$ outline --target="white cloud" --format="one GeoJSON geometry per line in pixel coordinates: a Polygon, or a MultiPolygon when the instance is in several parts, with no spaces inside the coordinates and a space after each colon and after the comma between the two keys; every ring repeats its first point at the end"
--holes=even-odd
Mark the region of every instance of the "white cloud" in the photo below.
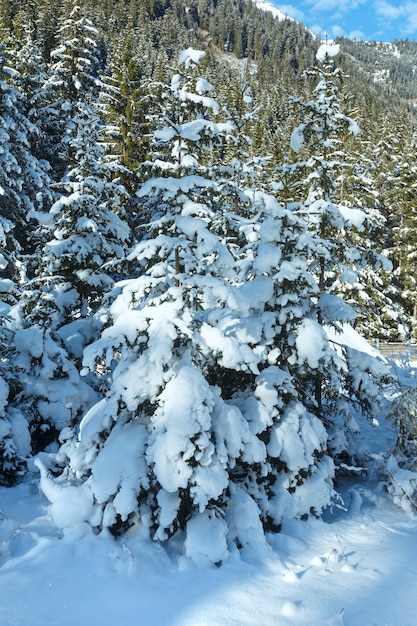
{"type": "Polygon", "coordinates": [[[318,24],[308,25],[309,30],[315,35],[321,38],[323,38],[327,35],[329,34],[327,30],[323,28],[323,26],[318,24]]]}
{"type": "Polygon", "coordinates": [[[332,36],[333,37],[344,37],[346,34],[344,30],[341,26],[335,24],[335,25],[330,26],[330,33],[332,36]]]}
{"type": "Polygon", "coordinates": [[[347,33],[345,29],[341,26],[337,24],[334,24],[329,27],[328,31],[328,35],[332,38],[343,37],[353,40],[362,40],[367,39],[365,35],[361,30],[357,29],[351,31],[351,32],[347,33]]]}
{"type": "Polygon", "coordinates": [[[417,31],[417,2],[413,1],[406,1],[395,6],[384,0],[377,0],[374,4],[375,10],[380,22],[383,21],[389,21],[402,19],[403,23],[400,36],[403,34],[408,35],[417,31]]]}
{"type": "Polygon", "coordinates": [[[274,6],[282,13],[287,16],[292,18],[297,21],[302,22],[306,18],[303,12],[297,8],[291,5],[287,4],[281,4],[274,2],[274,6]]]}
{"type": "Polygon", "coordinates": [[[305,3],[311,5],[312,10],[316,12],[327,11],[332,11],[335,9],[339,8],[339,4],[340,4],[338,0],[307,0],[305,3]]]}
{"type": "Polygon", "coordinates": [[[344,36],[353,39],[362,40],[366,39],[379,40],[389,40],[393,37],[417,37],[417,0],[301,0],[287,3],[279,3],[279,0],[269,0],[284,14],[307,26],[316,35],[324,38],[326,34],[330,37],[344,36]]]}
{"type": "Polygon", "coordinates": [[[360,6],[368,2],[370,0],[306,0],[306,4],[310,5],[313,11],[318,12],[335,11],[339,14],[353,11],[360,6]]]}
{"type": "Polygon", "coordinates": [[[396,7],[391,5],[384,0],[379,1],[375,2],[375,8],[378,15],[388,18],[393,19],[397,19],[403,15],[403,7],[399,6],[396,7]]]}
{"type": "Polygon", "coordinates": [[[348,38],[352,40],[365,40],[366,38],[365,34],[360,30],[353,30],[348,34],[348,38]]]}

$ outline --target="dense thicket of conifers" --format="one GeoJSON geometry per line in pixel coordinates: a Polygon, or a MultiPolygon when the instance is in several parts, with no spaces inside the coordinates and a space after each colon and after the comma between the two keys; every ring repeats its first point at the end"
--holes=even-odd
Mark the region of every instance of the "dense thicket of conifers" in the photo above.
{"type": "MultiPolygon", "coordinates": [[[[204,73],[214,84],[219,101],[238,113],[243,81],[249,84],[259,113],[246,130],[252,137],[251,156],[273,156],[266,167],[272,169],[288,156],[290,134],[297,120],[297,113],[290,103],[290,96],[301,96],[306,90],[305,69],[315,64],[315,52],[319,42],[301,25],[290,20],[278,21],[272,14],[260,10],[249,0],[162,0],[99,2],[84,0],[80,3],[82,15],[90,19],[97,31],[94,36],[96,42],[94,75],[119,89],[118,100],[104,110],[106,121],[116,124],[118,149],[122,163],[129,171],[124,174],[124,181],[129,188],[128,178],[137,178],[139,165],[146,160],[158,83],[166,80],[180,50],[192,46],[206,50],[204,73]]],[[[416,43],[408,41],[398,41],[393,44],[361,43],[342,39],[339,65],[348,76],[344,83],[345,112],[354,115],[362,130],[361,138],[352,146],[362,169],[368,172],[376,191],[375,201],[387,219],[386,228],[377,243],[379,248],[388,250],[396,271],[392,278],[401,292],[396,296],[409,314],[414,314],[417,298],[414,286],[414,150],[415,124],[414,101],[417,93],[415,73],[416,43]]],[[[1,1],[0,8],[4,51],[11,58],[6,63],[20,71],[19,87],[27,101],[48,77],[55,60],[50,54],[62,44],[65,33],[61,28],[74,3],[70,1],[1,1]]],[[[47,158],[52,166],[53,179],[56,183],[66,167],[56,143],[51,153],[54,129],[44,127],[41,132],[44,137],[35,141],[36,156],[47,158]]],[[[42,102],[30,103],[31,121],[42,125],[42,102]]],[[[26,235],[17,224],[16,235],[26,241],[26,235]]],[[[130,179],[130,192],[135,188],[136,182],[130,179]]],[[[36,98],[45,96],[44,90],[36,98]]]]}
{"type": "Polygon", "coordinates": [[[343,324],[350,322],[367,338],[404,339],[413,334],[417,303],[414,260],[417,253],[415,134],[413,75],[415,47],[411,42],[378,45],[341,41],[341,51],[323,46],[302,26],[290,20],[280,21],[245,0],[25,1],[0,2],[0,482],[13,485],[37,452],[50,451],[49,463],[89,494],[84,519],[96,527],[122,527],[143,514],[158,539],[164,539],[200,514],[224,524],[216,511],[228,509],[230,498],[251,498],[266,528],[276,528],[286,516],[302,516],[323,508],[331,497],[335,461],[352,461],[348,438],[356,429],[353,413],[374,415],[389,371],[382,363],[339,343],[343,324]],[[178,388],[184,392],[177,410],[178,388]]]}

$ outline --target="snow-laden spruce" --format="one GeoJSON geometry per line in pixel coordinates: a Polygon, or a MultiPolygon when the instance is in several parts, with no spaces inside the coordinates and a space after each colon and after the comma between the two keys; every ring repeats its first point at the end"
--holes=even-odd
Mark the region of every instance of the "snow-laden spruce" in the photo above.
{"type": "Polygon", "coordinates": [[[27,423],[22,417],[16,419],[9,407],[12,390],[17,383],[18,373],[12,365],[13,349],[13,334],[5,325],[5,317],[10,307],[6,303],[0,302],[0,348],[2,356],[2,361],[0,365],[0,485],[12,486],[21,476],[24,472],[24,458],[30,451],[27,423]],[[19,436],[23,429],[23,437],[19,436]]]}
{"type": "Polygon", "coordinates": [[[127,193],[120,180],[118,166],[107,158],[104,145],[105,137],[104,123],[97,98],[100,82],[97,77],[96,43],[92,37],[97,33],[89,21],[80,14],[80,7],[75,2],[70,13],[63,21],[60,34],[66,37],[58,48],[51,53],[54,62],[44,88],[50,100],[50,123],[60,126],[60,143],[56,145],[59,152],[54,161],[60,177],[55,186],[61,193],[49,208],[49,212],[31,212],[41,225],[42,243],[39,247],[38,276],[28,287],[23,305],[28,315],[36,322],[56,329],[79,317],[85,318],[98,306],[104,294],[112,289],[116,262],[124,257],[130,230],[124,219],[122,205],[127,193]]]}
{"type": "Polygon", "coordinates": [[[38,130],[25,115],[26,109],[25,95],[19,91],[19,73],[10,66],[14,61],[7,56],[3,42],[0,47],[0,218],[0,242],[2,247],[0,259],[0,278],[6,278],[20,284],[24,281],[25,275],[24,257],[31,247],[32,237],[28,230],[29,217],[31,210],[43,208],[43,201],[47,202],[51,197],[47,165],[35,157],[32,150],[32,142],[40,141],[38,130]]]}
{"type": "MultiPolygon", "coordinates": [[[[358,201],[355,193],[359,184],[365,185],[358,175],[352,174],[354,167],[345,147],[347,135],[356,136],[361,132],[357,123],[342,111],[341,71],[333,61],[339,50],[337,45],[322,45],[317,54],[320,65],[305,72],[306,79],[313,79],[312,97],[304,102],[298,98],[293,100],[300,109],[302,121],[292,133],[291,144],[293,151],[305,158],[293,166],[298,176],[303,172],[302,193],[297,211],[304,219],[311,239],[300,252],[310,257],[309,268],[317,284],[317,293],[311,296],[317,298],[316,317],[317,323],[325,329],[327,325],[341,331],[344,323],[354,323],[359,302],[350,297],[351,290],[366,290],[364,285],[370,274],[378,280],[378,270],[390,268],[390,262],[370,248],[368,232],[378,227],[382,219],[372,204],[364,203],[367,196],[363,194],[364,207],[358,201]],[[350,299],[351,306],[342,298],[350,299]]],[[[318,368],[311,394],[315,400],[318,414],[323,416],[330,411],[332,418],[345,414],[349,423],[349,403],[340,402],[340,396],[351,396],[350,401],[356,400],[362,409],[378,412],[378,406],[369,399],[376,397],[375,389],[388,374],[387,368],[371,366],[367,358],[362,361],[348,346],[342,349],[339,344],[334,353],[344,356],[342,362],[331,367],[318,368]],[[332,396],[339,399],[329,404],[328,399],[332,396]],[[332,376],[336,384],[328,383],[332,376]],[[337,379],[341,380],[340,391],[334,392],[340,386],[337,379]]],[[[368,292],[366,313],[378,308],[368,292]]]]}
{"type": "MultiPolygon", "coordinates": [[[[14,322],[11,308],[19,303],[27,277],[33,270],[31,252],[35,240],[29,220],[32,211],[43,209],[52,196],[47,164],[35,156],[34,147],[40,139],[39,129],[27,118],[29,103],[28,94],[21,91],[23,78],[13,66],[15,61],[11,53],[6,55],[5,45],[1,43],[0,50],[0,203],[0,342],[1,353],[0,376],[0,483],[11,484],[21,477],[26,459],[31,452],[29,426],[31,418],[18,408],[22,392],[21,370],[18,361],[14,322]]],[[[83,406],[84,411],[88,404],[83,406]]]]}
{"type": "MultiPolygon", "coordinates": [[[[162,540],[181,529],[189,530],[192,538],[197,529],[220,533],[226,546],[226,536],[242,545],[248,538],[239,536],[239,530],[225,522],[221,510],[228,517],[242,491],[250,498],[266,528],[276,528],[286,517],[299,517],[329,504],[332,493],[333,463],[325,454],[327,435],[323,424],[302,405],[289,372],[274,365],[280,353],[276,343],[280,331],[279,313],[265,311],[266,303],[275,304],[274,287],[279,294],[279,279],[274,271],[276,258],[264,250],[258,255],[263,271],[269,270],[270,277],[258,276],[244,284],[231,285],[228,278],[218,277],[217,263],[209,262],[211,256],[222,260],[223,275],[230,277],[233,272],[233,258],[217,237],[211,236],[201,219],[187,215],[187,228],[180,240],[187,252],[184,262],[187,272],[175,272],[175,246],[169,262],[168,244],[178,246],[178,239],[166,236],[164,242],[164,256],[150,267],[144,275],[125,284],[109,308],[111,324],[85,352],[84,363],[89,370],[101,368],[105,377],[111,372],[111,385],[106,397],[88,412],[81,424],[78,444],[69,443],[60,450],[69,456],[71,473],[76,481],[82,480],[88,498],[94,501],[87,519],[93,526],[112,528],[136,521],[148,528],[154,537],[162,540]],[[188,234],[198,235],[202,245],[189,247],[188,234]]],[[[85,521],[85,508],[80,508],[80,522],[85,521]]],[[[61,521],[55,502],[52,512],[61,521]]],[[[190,537],[186,542],[188,554],[193,541],[190,537]]],[[[296,266],[292,274],[297,279],[300,268],[296,266]]],[[[297,360],[297,351],[292,349],[293,360],[297,360]]],[[[272,232],[270,223],[264,232],[272,232]]]]}
{"type": "Polygon", "coordinates": [[[236,191],[236,178],[228,197],[223,168],[208,159],[234,130],[233,122],[222,123],[210,83],[197,76],[195,61],[203,55],[188,51],[181,56],[185,65],[166,88],[166,108],[155,134],[157,156],[148,168],[156,173],[137,190],[148,219],[144,237],[129,254],[137,277],[121,282],[103,302],[99,315],[106,322],[99,338],[84,349],[83,374],[95,373],[104,395],[83,417],[77,439],[68,437],[54,461],[67,467],[59,480],[54,479],[40,461],[41,485],[51,502],[51,513],[57,525],[66,530],[87,524],[116,533],[135,523],[157,540],[183,536],[185,554],[198,562],[225,560],[232,545],[249,545],[249,528],[278,529],[284,520],[319,514],[333,498],[334,461],[329,454],[329,432],[334,455],[348,453],[348,444],[338,424],[338,415],[347,418],[352,401],[378,389],[378,379],[387,372],[383,363],[346,348],[341,329],[355,318],[353,310],[339,296],[324,288],[314,260],[327,259],[330,245],[305,216],[309,206],[294,202],[283,206],[273,195],[254,189],[236,191]],[[248,525],[239,520],[239,510],[248,511],[248,525]],[[207,548],[203,537],[211,537],[207,548]]]}
{"type": "MultiPolygon", "coordinates": [[[[63,441],[79,423],[80,418],[96,399],[96,394],[86,382],[81,380],[75,363],[81,359],[83,346],[92,340],[101,324],[89,314],[99,304],[103,295],[113,288],[114,263],[124,256],[124,246],[129,236],[129,228],[118,213],[125,190],[117,179],[117,169],[109,166],[101,143],[103,123],[95,106],[89,104],[92,94],[69,89],[67,94],[70,101],[71,116],[67,121],[65,136],[67,167],[59,186],[64,194],[53,201],[50,193],[36,194],[37,204],[26,201],[27,214],[20,219],[35,218],[40,223],[35,250],[27,264],[29,268],[19,300],[9,312],[6,326],[13,348],[9,357],[10,369],[15,376],[15,384],[9,386],[7,413],[13,413],[11,431],[16,433],[16,446],[21,458],[27,461],[30,455],[63,441]]],[[[82,67],[92,67],[81,59],[77,67],[79,81],[87,86],[93,79],[89,75],[82,77],[82,67]]],[[[66,73],[67,80],[73,81],[72,65],[66,55],[66,63],[60,65],[60,78],[66,73]]],[[[81,52],[74,39],[70,57],[73,61],[81,52]]],[[[17,156],[13,162],[17,171],[20,166],[17,156]]],[[[41,190],[43,179],[39,175],[36,179],[41,190]]],[[[20,259],[19,271],[23,274],[24,265],[20,259]]],[[[77,26],[82,29],[83,19],[77,26]]],[[[19,100],[13,96],[11,103],[19,100]]],[[[33,178],[36,172],[32,165],[33,178]]]]}
{"type": "Polygon", "coordinates": [[[7,308],[7,318],[3,319],[0,328],[0,344],[3,356],[8,358],[7,367],[0,367],[0,465],[2,470],[0,480],[1,484],[13,484],[23,476],[33,455],[48,449],[50,445],[73,435],[73,428],[80,418],[97,399],[97,395],[80,376],[58,337],[53,337],[50,331],[33,326],[25,329],[23,321],[19,318],[20,310],[18,306],[7,308]]]}
{"type": "Polygon", "coordinates": [[[65,9],[58,17],[58,26],[56,37],[52,40],[56,46],[50,52],[50,64],[43,87],[44,96],[46,104],[43,114],[43,125],[49,140],[46,147],[55,180],[58,181],[64,176],[73,155],[69,142],[72,125],[72,117],[76,114],[77,104],[81,102],[87,105],[92,105],[98,94],[100,83],[98,78],[100,63],[98,45],[96,41],[98,34],[91,21],[86,18],[79,2],[71,0],[67,5],[65,9]]]}
{"type": "Polygon", "coordinates": [[[47,323],[58,326],[78,316],[85,317],[98,306],[104,294],[112,288],[116,262],[124,257],[130,231],[120,207],[127,192],[117,178],[117,172],[107,162],[101,141],[103,132],[100,117],[93,107],[79,101],[74,107],[74,115],[68,141],[72,154],[71,167],[61,183],[65,193],[52,206],[48,214],[43,213],[35,215],[43,226],[45,244],[41,251],[42,269],[36,282],[41,290],[41,302],[32,302],[36,293],[28,298],[28,308],[32,305],[39,315],[45,296],[46,285],[50,284],[55,291],[54,296],[58,310],[54,318],[47,323]]]}
{"type": "MultiPolygon", "coordinates": [[[[211,113],[218,110],[213,99],[199,94],[211,89],[208,83],[196,77],[196,97],[188,90],[192,76],[187,78],[187,90],[181,89],[179,73],[169,93],[183,103],[190,102],[193,108],[181,107],[182,122],[170,120],[157,131],[157,142],[167,142],[165,167],[171,175],[149,179],[138,192],[151,214],[147,236],[133,249],[130,259],[136,263],[138,277],[120,285],[108,302],[108,323],[99,340],[88,347],[84,354],[85,371],[94,371],[109,388],[103,399],[88,412],[81,423],[78,442],[68,441],[60,450],[69,457],[68,475],[81,485],[91,506],[79,507],[78,521],[113,530],[136,522],[146,527],[154,538],[163,540],[180,530],[186,530],[186,551],[190,556],[197,554],[196,537],[208,532],[218,535],[218,550],[205,557],[218,562],[227,556],[227,540],[243,545],[249,540],[243,525],[236,526],[234,508],[245,500],[266,528],[277,528],[283,519],[319,511],[331,501],[333,464],[326,454],[326,431],[321,421],[303,406],[283,355],[279,368],[280,338],[287,330],[288,319],[300,321],[309,310],[309,302],[296,303],[291,295],[282,298],[282,284],[311,283],[304,264],[288,254],[281,266],[282,251],[278,243],[290,237],[292,251],[301,225],[270,196],[247,194],[245,205],[254,202],[251,220],[237,215],[234,194],[229,205],[225,196],[218,191],[215,178],[207,178],[196,157],[220,142],[227,127],[212,120],[211,113]],[[231,222],[244,245],[236,256],[222,226],[231,222]],[[295,234],[286,235],[286,221],[293,225],[295,234]],[[193,124],[195,105],[199,111],[198,124],[193,124]],[[201,118],[202,105],[207,117],[201,118]]],[[[58,502],[69,506],[73,491],[64,485],[51,490],[44,484],[53,501],[52,513],[58,525],[67,526],[58,502]]],[[[298,362],[294,336],[282,350],[282,354],[298,362]]]]}

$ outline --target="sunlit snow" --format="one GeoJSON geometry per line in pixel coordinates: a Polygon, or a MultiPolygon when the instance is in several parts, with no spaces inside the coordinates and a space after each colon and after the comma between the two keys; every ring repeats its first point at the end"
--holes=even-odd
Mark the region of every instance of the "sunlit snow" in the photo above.
{"type": "Polygon", "coordinates": [[[316,54],[316,59],[322,62],[325,60],[326,56],[331,57],[337,56],[340,51],[340,45],[332,42],[328,42],[330,43],[325,43],[321,44],[316,54]]]}

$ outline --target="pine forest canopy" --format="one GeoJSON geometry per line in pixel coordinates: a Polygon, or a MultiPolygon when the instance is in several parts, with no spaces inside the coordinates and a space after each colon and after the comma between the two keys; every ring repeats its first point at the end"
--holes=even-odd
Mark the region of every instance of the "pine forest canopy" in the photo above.
{"type": "MultiPolygon", "coordinates": [[[[140,525],[157,541],[183,536],[185,554],[194,557],[205,533],[216,539],[205,559],[221,563],[231,545],[244,546],[248,531],[240,519],[240,510],[264,529],[278,531],[284,520],[320,514],[336,498],[335,477],[342,463],[356,464],[351,445],[364,416],[373,419],[383,410],[386,387],[394,383],[389,363],[359,347],[365,339],[406,340],[414,337],[417,312],[415,190],[415,42],[403,41],[389,45],[342,41],[321,43],[297,22],[277,19],[245,0],[147,0],[114,2],[20,0],[0,3],[0,143],[0,343],[0,481],[10,486],[38,471],[54,522],[64,530],[78,524],[117,535],[133,525],[140,525]]],[[[413,425],[397,419],[403,442],[397,451],[404,463],[411,454],[413,425]]]]}

